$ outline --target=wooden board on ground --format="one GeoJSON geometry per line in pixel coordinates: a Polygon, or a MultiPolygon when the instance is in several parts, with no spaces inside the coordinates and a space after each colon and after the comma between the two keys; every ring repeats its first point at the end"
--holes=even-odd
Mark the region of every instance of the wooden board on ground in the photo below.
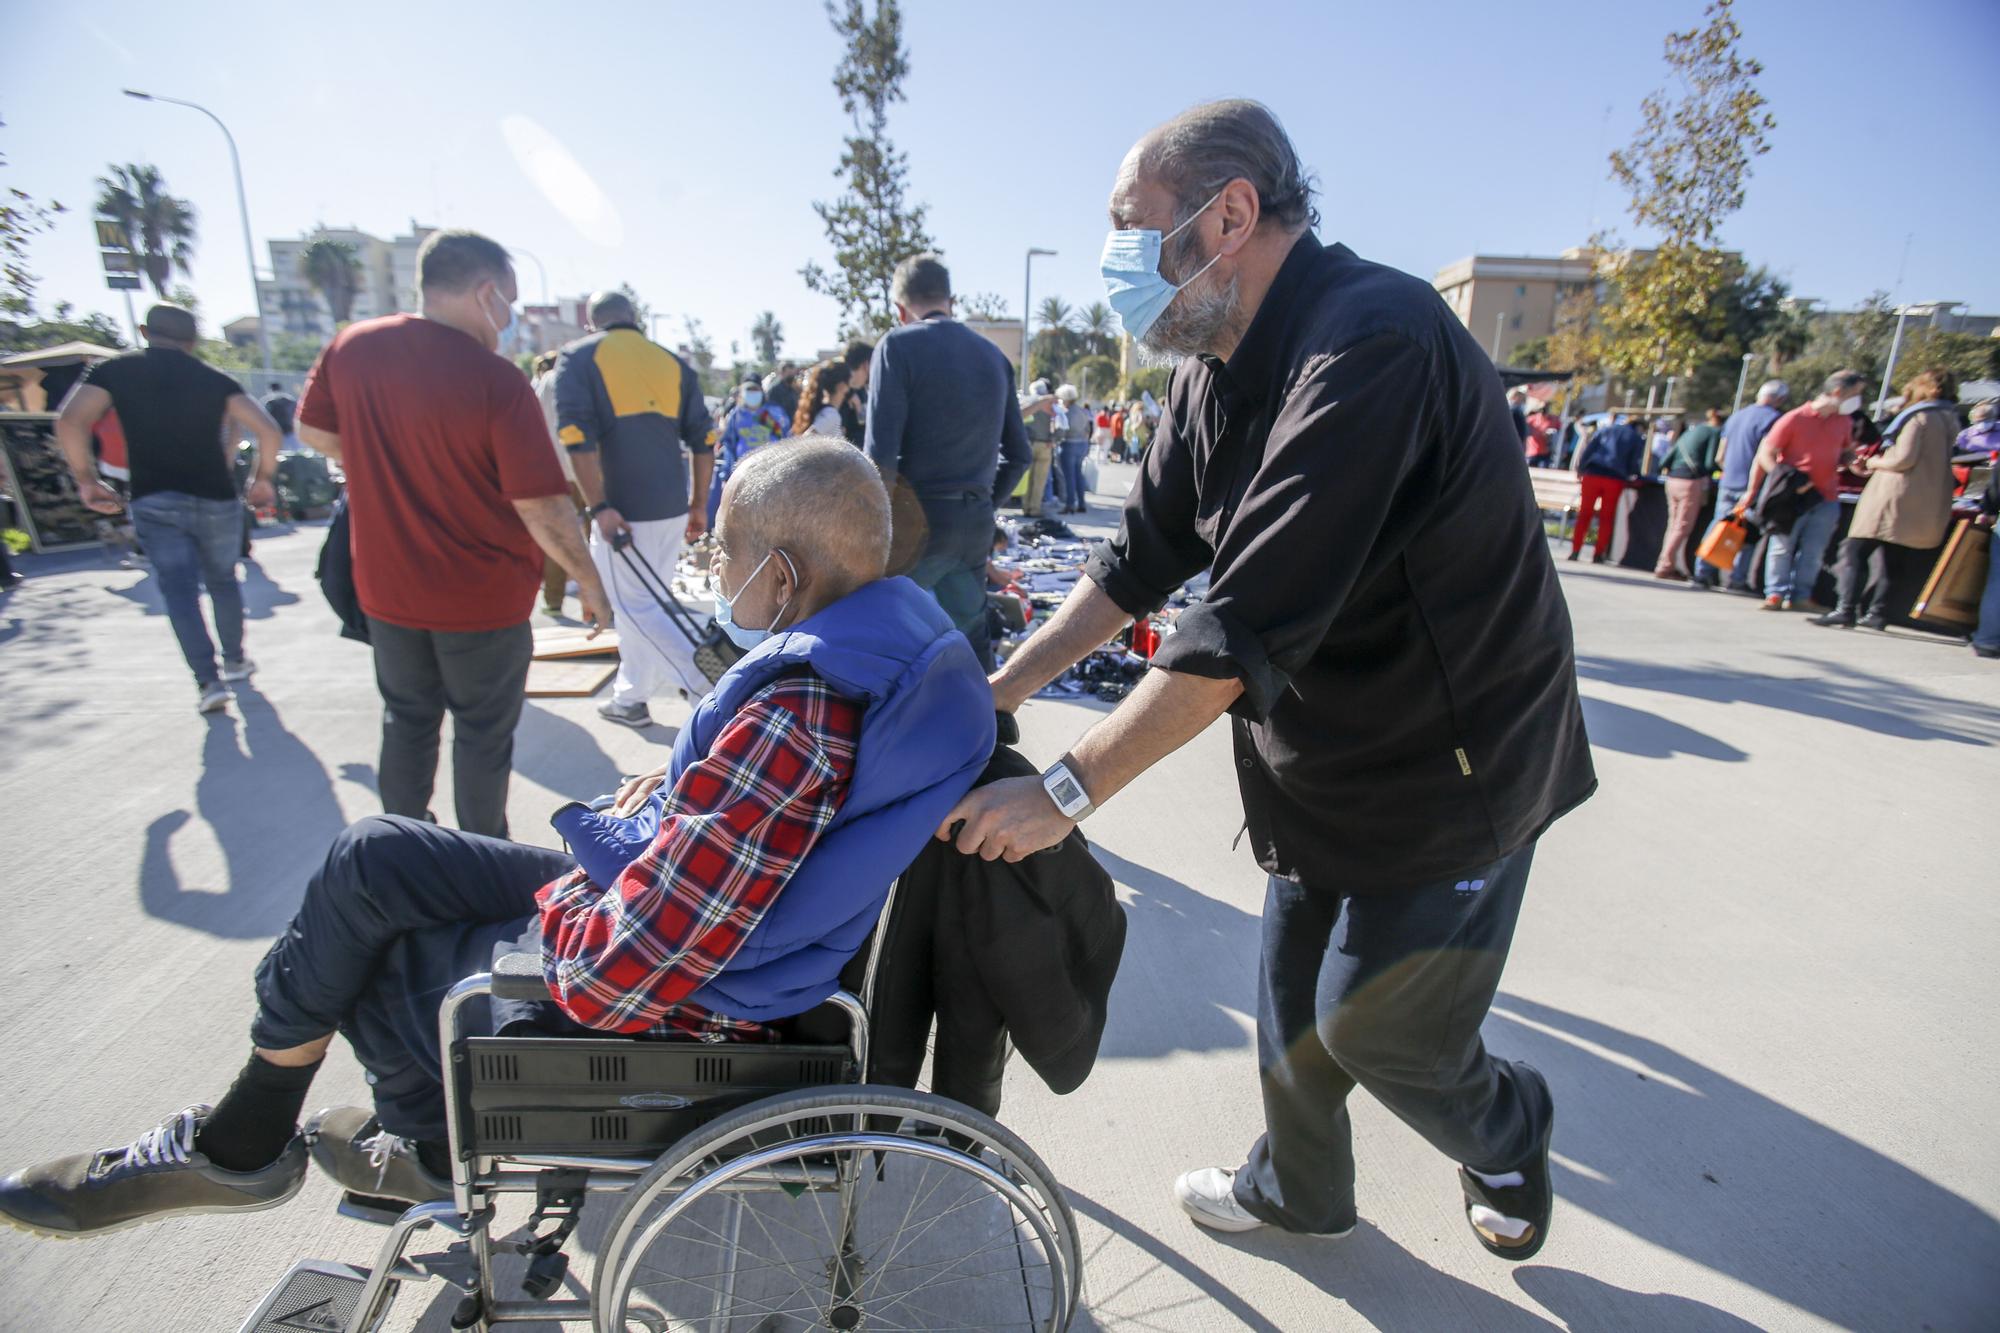
{"type": "Polygon", "coordinates": [[[534,629],[534,661],[540,661],[617,656],[619,643],[617,629],[606,629],[592,639],[586,627],[559,626],[534,629]]]}
{"type": "Polygon", "coordinates": [[[1992,533],[1969,522],[1960,522],[1948,541],[1913,607],[1912,618],[1925,623],[1969,630],[1977,625],[1992,542],[1992,533]]]}
{"type": "Polygon", "coordinates": [[[616,663],[602,660],[584,660],[532,661],[528,674],[526,693],[528,697],[587,697],[593,694],[617,673],[616,663]]]}

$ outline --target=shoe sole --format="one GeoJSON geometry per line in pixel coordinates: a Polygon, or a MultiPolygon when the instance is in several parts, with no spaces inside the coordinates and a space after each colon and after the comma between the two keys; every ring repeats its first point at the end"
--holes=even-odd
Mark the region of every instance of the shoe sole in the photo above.
{"type": "Polygon", "coordinates": [[[649,714],[637,718],[627,717],[605,712],[600,710],[597,715],[604,720],[628,727],[636,730],[644,729],[654,724],[649,714]]]}
{"type": "Polygon", "coordinates": [[[53,1230],[30,1223],[0,1209],[0,1222],[14,1230],[45,1239],[62,1240],[89,1239],[177,1217],[226,1214],[238,1214],[269,1210],[291,1202],[304,1187],[308,1173],[302,1170],[299,1177],[285,1193],[271,1200],[250,1204],[225,1204],[193,1206],[157,1212],[101,1227],[80,1231],[53,1230]]]}

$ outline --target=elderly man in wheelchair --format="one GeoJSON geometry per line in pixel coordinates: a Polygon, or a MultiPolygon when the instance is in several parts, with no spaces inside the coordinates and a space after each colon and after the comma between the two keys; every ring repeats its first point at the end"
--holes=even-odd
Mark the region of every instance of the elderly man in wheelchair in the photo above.
{"type": "Polygon", "coordinates": [[[219,1102],[178,1110],[131,1144],[49,1161],[0,1180],[0,1219],[44,1236],[85,1236],[181,1214],[261,1211],[291,1200],[314,1160],[345,1189],[343,1212],[391,1224],[373,1269],[306,1259],[285,1276],[244,1328],[376,1328],[400,1282],[438,1277],[463,1289],[453,1328],[531,1319],[589,1321],[598,1329],[1063,1327],[1080,1282],[1073,1222],[1060,1192],[1030,1149],[988,1117],[942,1097],[868,1084],[868,1008],[841,981],[870,993],[875,957],[860,957],[900,873],[985,765],[995,743],[991,696],[970,647],[926,593],[885,574],[890,506],[872,466],[846,443],[812,440],[758,453],[731,478],[718,522],[717,618],[748,651],[699,705],[662,770],[625,784],[609,809],[558,812],[571,855],[388,817],[364,819],[337,838],[294,919],[257,968],[252,1057],[219,1102]],[[310,1083],[336,1031],[347,1036],[372,1084],[374,1107],[326,1109],[297,1126],[310,1083]],[[566,1283],[563,1247],[591,1193],[622,1194],[586,1299],[549,1299],[566,1283]],[[492,1234],[497,1200],[512,1193],[533,1201],[527,1228],[509,1240],[492,1234]],[[501,1290],[495,1254],[526,1260],[525,1301],[501,1290]],[[453,1239],[437,1254],[406,1255],[412,1236],[433,1229],[453,1239]]]}

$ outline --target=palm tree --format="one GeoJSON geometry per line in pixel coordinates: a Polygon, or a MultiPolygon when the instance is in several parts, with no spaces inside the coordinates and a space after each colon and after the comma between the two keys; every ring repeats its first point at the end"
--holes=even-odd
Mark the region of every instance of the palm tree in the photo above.
{"type": "Polygon", "coordinates": [[[147,164],[110,165],[109,175],[98,178],[99,195],[95,205],[99,213],[115,219],[122,225],[144,271],[159,295],[164,298],[175,270],[191,277],[190,263],[196,236],[196,212],[189,203],[166,192],[159,169],[147,164]]]}
{"type": "Polygon", "coordinates": [[[1036,318],[1044,329],[1066,329],[1071,326],[1074,314],[1073,310],[1058,297],[1052,296],[1044,299],[1036,313],[1036,318]]]}
{"type": "Polygon", "coordinates": [[[1108,354],[1113,344],[1114,334],[1114,324],[1112,312],[1104,302],[1093,302],[1077,313],[1078,325],[1084,335],[1086,344],[1092,352],[1101,355],[1108,354]]]}
{"type": "Polygon", "coordinates": [[[782,326],[772,311],[766,310],[757,316],[751,330],[751,339],[762,362],[775,364],[784,341],[782,326]]]}
{"type": "Polygon", "coordinates": [[[361,267],[354,246],[321,233],[300,252],[298,263],[301,275],[326,301],[332,313],[336,327],[349,322],[361,281],[361,267]]]}

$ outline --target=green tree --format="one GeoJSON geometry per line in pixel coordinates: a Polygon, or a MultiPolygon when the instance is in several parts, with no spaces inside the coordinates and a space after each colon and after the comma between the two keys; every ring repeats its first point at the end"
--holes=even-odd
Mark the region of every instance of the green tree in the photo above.
{"type": "Polygon", "coordinates": [[[957,297],[956,304],[959,312],[963,317],[992,321],[1009,319],[1009,309],[1006,300],[997,294],[988,292],[978,292],[957,297]]]}
{"type": "Polygon", "coordinates": [[[881,333],[892,325],[891,277],[897,264],[913,254],[937,249],[924,227],[926,206],[907,202],[908,162],[887,135],[888,109],[905,98],[901,85],[909,71],[897,0],[879,0],[871,17],[865,0],[826,0],[827,18],[846,45],[832,82],[852,125],[834,176],[845,179],[846,189],[835,201],[813,203],[835,253],[832,269],[809,261],[800,272],[809,290],[833,298],[842,308],[842,335],[881,333]]]}
{"type": "MultiPolygon", "coordinates": [[[[29,240],[32,236],[52,230],[57,215],[65,211],[59,202],[40,203],[26,192],[10,185],[0,192],[0,315],[18,318],[32,315],[37,278],[28,265],[29,240]]],[[[0,153],[0,168],[8,165],[5,155],[0,153]]]]}
{"type": "Polygon", "coordinates": [[[1633,381],[1664,374],[1688,375],[1717,335],[1721,320],[1714,304],[1729,280],[1728,263],[1717,244],[1721,223],[1743,205],[1751,159],[1768,151],[1767,135],[1777,124],[1756,84],[1762,65],[1740,54],[1741,29],[1733,17],[1732,0],[1711,0],[1702,27],[1667,35],[1664,55],[1676,88],[1653,91],[1643,102],[1641,126],[1630,145],[1609,155],[1612,176],[1628,193],[1628,211],[1634,223],[1659,235],[1658,247],[1648,255],[1627,255],[1616,265],[1616,298],[1602,314],[1605,359],[1612,370],[1633,381]]]}
{"type": "Polygon", "coordinates": [[[164,298],[174,271],[191,276],[190,263],[196,240],[196,211],[189,203],[168,193],[158,168],[145,164],[110,165],[109,175],[98,178],[99,194],[95,204],[99,213],[119,221],[137,252],[140,266],[158,294],[164,298]]]}
{"type": "Polygon", "coordinates": [[[311,240],[298,255],[299,274],[323,297],[331,311],[336,328],[350,321],[363,276],[362,267],[354,247],[347,242],[328,236],[322,231],[311,240]]]}
{"type": "Polygon", "coordinates": [[[1119,391],[1122,397],[1137,398],[1144,392],[1151,392],[1157,402],[1164,404],[1172,373],[1172,366],[1148,366],[1134,369],[1119,391]]]}
{"type": "Polygon", "coordinates": [[[1116,328],[1110,307],[1102,302],[1094,302],[1077,311],[1077,327],[1083,338],[1085,346],[1092,355],[1111,356],[1116,344],[1116,328]]]}
{"type": "Polygon", "coordinates": [[[1072,328],[1075,320],[1075,312],[1060,297],[1051,296],[1046,298],[1037,306],[1036,319],[1045,330],[1068,330],[1072,328]]]}
{"type": "Polygon", "coordinates": [[[30,351],[74,341],[81,341],[115,349],[124,349],[127,344],[121,328],[111,317],[100,312],[92,312],[79,318],[69,302],[56,302],[51,318],[18,323],[0,320],[0,352],[30,351]]]}
{"type": "Polygon", "coordinates": [[[1095,404],[1109,396],[1118,383],[1120,376],[1117,362],[1106,355],[1087,355],[1070,364],[1065,375],[1066,381],[1077,386],[1085,399],[1095,404]]]}
{"type": "MultiPolygon", "coordinates": [[[[312,368],[323,346],[319,341],[300,334],[278,331],[271,338],[273,369],[281,371],[304,372],[312,368]]],[[[244,354],[247,358],[251,353],[246,349],[244,354]]]]}
{"type": "Polygon", "coordinates": [[[765,363],[776,363],[783,346],[784,336],[782,325],[773,311],[765,310],[756,317],[750,332],[751,341],[759,361],[765,363]]]}

